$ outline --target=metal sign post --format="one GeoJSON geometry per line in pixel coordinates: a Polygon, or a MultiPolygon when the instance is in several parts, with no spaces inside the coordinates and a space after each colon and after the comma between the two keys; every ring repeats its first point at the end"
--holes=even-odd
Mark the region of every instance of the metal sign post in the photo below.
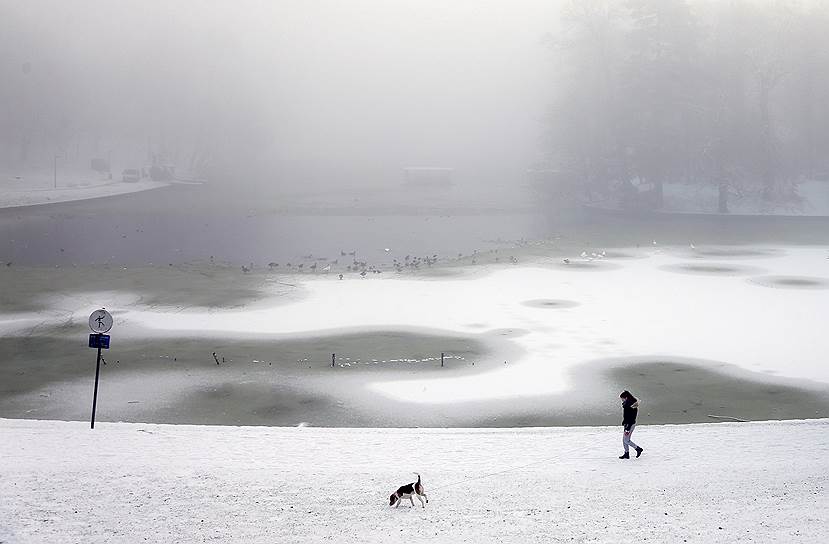
{"type": "Polygon", "coordinates": [[[91,421],[91,429],[94,429],[100,368],[101,359],[101,349],[109,349],[110,345],[110,336],[104,333],[108,332],[111,328],[113,323],[113,318],[106,310],[100,309],[92,313],[89,318],[89,323],[90,329],[94,331],[89,337],[89,348],[97,348],[97,356],[93,398],[91,421]]]}

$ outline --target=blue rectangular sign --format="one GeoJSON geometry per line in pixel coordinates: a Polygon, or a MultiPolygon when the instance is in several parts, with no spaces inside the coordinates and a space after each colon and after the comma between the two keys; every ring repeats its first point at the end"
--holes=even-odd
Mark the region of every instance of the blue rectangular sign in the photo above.
{"type": "Polygon", "coordinates": [[[110,345],[110,336],[103,334],[89,334],[89,347],[94,348],[109,349],[110,345]]]}

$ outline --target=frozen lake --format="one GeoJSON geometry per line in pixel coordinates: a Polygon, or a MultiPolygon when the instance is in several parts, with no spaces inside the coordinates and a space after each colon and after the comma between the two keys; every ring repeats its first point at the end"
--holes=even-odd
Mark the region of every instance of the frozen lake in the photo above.
{"type": "Polygon", "coordinates": [[[116,317],[112,348],[106,355],[99,416],[102,420],[235,424],[353,426],[495,426],[613,424],[618,418],[617,391],[629,388],[648,400],[642,420],[653,423],[709,422],[712,415],[749,419],[824,417],[829,411],[829,374],[824,359],[829,343],[820,326],[829,303],[829,262],[826,249],[796,246],[722,246],[617,248],[596,259],[542,245],[527,245],[517,264],[488,262],[440,267],[428,271],[358,275],[256,273],[243,274],[234,268],[205,265],[148,268],[112,267],[59,269],[2,267],[4,311],[0,318],[4,359],[0,405],[5,415],[28,418],[83,419],[87,416],[93,358],[84,346],[88,311],[105,305],[116,317]]]}

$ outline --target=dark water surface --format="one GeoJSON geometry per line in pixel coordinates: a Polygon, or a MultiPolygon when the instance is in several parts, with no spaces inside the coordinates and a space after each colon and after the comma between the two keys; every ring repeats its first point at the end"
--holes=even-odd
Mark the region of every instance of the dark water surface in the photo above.
{"type": "Polygon", "coordinates": [[[544,237],[549,233],[545,216],[525,210],[495,213],[478,209],[441,209],[430,207],[356,207],[347,205],[294,207],[283,205],[278,197],[228,193],[206,186],[174,186],[123,196],[35,207],[0,210],[0,261],[24,265],[83,265],[107,263],[119,265],[176,264],[214,259],[218,262],[262,266],[274,261],[282,265],[320,259],[351,261],[355,258],[374,264],[390,264],[394,258],[404,261],[406,255],[451,257],[499,246],[521,238],[544,237]]]}
{"type": "Polygon", "coordinates": [[[666,215],[639,215],[557,207],[555,203],[538,201],[531,205],[465,200],[460,189],[449,195],[413,196],[409,201],[402,190],[387,198],[382,195],[318,195],[286,198],[280,194],[216,186],[173,185],[165,188],[121,196],[33,207],[0,210],[0,261],[24,265],[66,266],[71,264],[160,265],[214,261],[263,267],[272,262],[310,265],[315,260],[350,262],[355,258],[373,265],[389,265],[395,258],[402,262],[406,256],[438,256],[443,261],[495,248],[516,246],[525,240],[550,239],[563,248],[604,248],[680,244],[829,244],[829,218],[666,215]]]}

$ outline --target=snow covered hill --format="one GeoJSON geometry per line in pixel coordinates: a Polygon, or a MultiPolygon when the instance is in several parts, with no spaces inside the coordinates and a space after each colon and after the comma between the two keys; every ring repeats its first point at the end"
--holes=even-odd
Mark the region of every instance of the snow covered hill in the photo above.
{"type": "Polygon", "coordinates": [[[60,542],[564,542],[826,542],[829,538],[829,420],[638,427],[634,439],[646,449],[642,458],[620,461],[620,427],[495,429],[373,429],[214,427],[103,423],[90,431],[88,423],[0,419],[0,543],[60,542]],[[415,469],[422,473],[430,501],[426,508],[388,508],[389,493],[413,479],[415,469]]]}

